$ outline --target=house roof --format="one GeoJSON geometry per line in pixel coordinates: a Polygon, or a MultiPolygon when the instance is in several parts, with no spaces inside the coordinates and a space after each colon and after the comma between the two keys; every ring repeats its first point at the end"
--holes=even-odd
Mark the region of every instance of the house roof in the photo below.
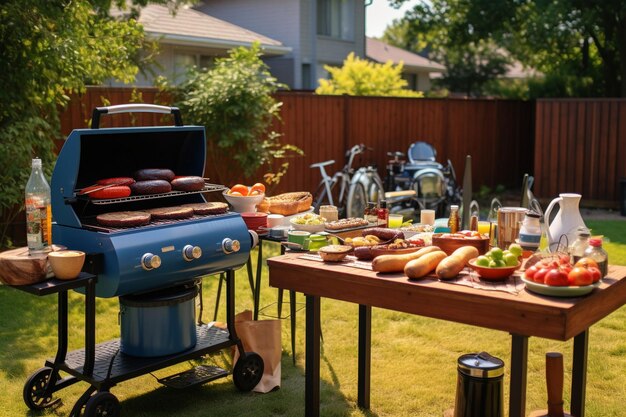
{"type": "MultiPolygon", "coordinates": [[[[191,46],[198,46],[222,49],[229,49],[240,46],[248,46],[255,41],[259,41],[266,55],[283,55],[291,52],[291,48],[283,45],[281,42],[225,21],[221,20],[185,6],[178,8],[175,14],[171,13],[168,7],[160,5],[147,5],[140,10],[140,16],[138,20],[143,26],[148,35],[156,38],[163,43],[191,46]]],[[[119,10],[111,13],[122,14],[119,10]]]]}
{"type": "Polygon", "coordinates": [[[432,72],[444,72],[446,68],[442,65],[416,54],[394,46],[389,45],[379,40],[368,37],[366,39],[366,56],[371,59],[380,63],[384,63],[390,60],[396,64],[402,61],[405,69],[409,69],[432,72]]]}

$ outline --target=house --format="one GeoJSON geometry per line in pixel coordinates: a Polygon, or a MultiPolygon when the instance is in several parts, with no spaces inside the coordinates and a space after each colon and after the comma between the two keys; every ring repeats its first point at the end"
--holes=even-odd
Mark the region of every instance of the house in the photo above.
{"type": "Polygon", "coordinates": [[[380,63],[391,61],[397,64],[403,61],[403,77],[408,83],[407,88],[418,91],[428,91],[431,85],[430,82],[431,74],[439,74],[445,72],[446,68],[442,65],[416,54],[400,48],[386,44],[382,40],[366,37],[366,55],[368,59],[380,63]]]}
{"type": "MultiPolygon", "coordinates": [[[[189,66],[209,67],[216,57],[226,56],[230,49],[241,46],[249,46],[256,41],[260,42],[266,58],[276,57],[291,53],[291,48],[284,45],[279,41],[266,36],[206,14],[189,7],[180,7],[174,15],[167,7],[159,5],[148,5],[141,9],[138,20],[143,26],[147,38],[157,41],[161,47],[156,58],[157,67],[156,72],[166,76],[175,82],[180,80],[184,77],[189,66]]],[[[153,77],[148,74],[138,74],[135,85],[140,86],[146,86],[153,85],[153,77]]],[[[111,14],[118,15],[123,12],[114,9],[111,14]]]]}
{"type": "Polygon", "coordinates": [[[326,76],[324,65],[340,66],[351,51],[361,57],[365,57],[365,0],[204,0],[195,8],[206,14],[232,23],[277,40],[291,49],[290,53],[264,59],[269,66],[273,75],[293,89],[314,89],[317,85],[317,80],[326,76]]]}
{"type": "MultiPolygon", "coordinates": [[[[274,76],[293,90],[311,90],[317,87],[319,79],[327,76],[324,65],[341,66],[350,52],[380,62],[404,62],[404,72],[410,88],[416,90],[428,90],[430,86],[428,74],[444,71],[444,67],[423,57],[365,36],[365,14],[366,2],[361,0],[244,0],[203,0],[193,7],[181,6],[174,15],[166,6],[148,5],[141,9],[138,20],[143,26],[148,38],[160,42],[160,52],[156,59],[158,66],[157,72],[166,76],[175,82],[182,80],[189,66],[209,67],[216,56],[225,56],[230,48],[248,45],[259,40],[264,51],[263,59],[274,76]]],[[[152,77],[148,75],[139,75],[136,82],[138,86],[152,85],[152,77]]]]}

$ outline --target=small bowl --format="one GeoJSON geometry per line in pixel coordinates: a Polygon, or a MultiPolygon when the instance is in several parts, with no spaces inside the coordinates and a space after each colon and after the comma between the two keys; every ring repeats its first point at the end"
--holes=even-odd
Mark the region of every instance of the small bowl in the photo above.
{"type": "Polygon", "coordinates": [[[77,278],[81,271],[85,260],[85,253],[81,251],[71,250],[63,250],[61,251],[53,251],[48,254],[48,259],[55,277],[62,280],[69,280],[77,278]]]}
{"type": "Polygon", "coordinates": [[[228,190],[224,191],[223,195],[227,202],[233,207],[234,211],[239,213],[250,212],[256,212],[256,206],[264,200],[266,194],[261,194],[253,196],[238,196],[227,194],[228,190]]]}
{"type": "Polygon", "coordinates": [[[344,259],[346,255],[354,249],[350,246],[344,245],[330,245],[322,247],[318,251],[318,253],[324,262],[338,262],[344,259]]]}
{"type": "Polygon", "coordinates": [[[520,264],[519,260],[515,266],[495,267],[487,267],[479,266],[475,264],[476,258],[473,258],[468,262],[471,268],[479,275],[481,279],[488,281],[503,281],[511,275],[520,267],[521,263],[520,264]]]}

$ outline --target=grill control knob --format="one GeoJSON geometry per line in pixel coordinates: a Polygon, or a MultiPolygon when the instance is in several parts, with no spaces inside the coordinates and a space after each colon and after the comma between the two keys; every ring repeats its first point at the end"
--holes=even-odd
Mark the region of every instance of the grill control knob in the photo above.
{"type": "Polygon", "coordinates": [[[225,238],[222,242],[222,249],[224,253],[229,254],[234,252],[238,252],[240,249],[240,242],[237,240],[233,240],[229,238],[225,238]]]}
{"type": "Polygon", "coordinates": [[[141,262],[143,269],[148,270],[150,270],[158,268],[161,266],[161,258],[157,255],[155,255],[151,253],[147,253],[142,256],[141,262]]]}
{"type": "Polygon", "coordinates": [[[187,261],[191,261],[197,259],[199,259],[202,255],[202,250],[199,246],[185,245],[182,251],[183,255],[183,258],[187,261]]]}

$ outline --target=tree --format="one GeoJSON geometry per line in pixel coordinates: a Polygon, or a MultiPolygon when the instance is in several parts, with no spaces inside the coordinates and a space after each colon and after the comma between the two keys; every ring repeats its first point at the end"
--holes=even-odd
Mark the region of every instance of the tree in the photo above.
{"type": "MultiPolygon", "coordinates": [[[[432,45],[434,51],[446,51],[446,46],[463,45],[480,41],[491,42],[509,52],[512,57],[544,74],[544,80],[531,80],[530,87],[532,96],[615,96],[626,97],[626,3],[622,0],[564,0],[556,2],[537,0],[520,1],[516,0],[434,0],[417,4],[404,18],[410,23],[409,36],[416,36],[432,45]],[[450,42],[446,45],[446,36],[450,42]]],[[[389,0],[393,4],[402,4],[407,0],[389,0]]]]}
{"type": "Polygon", "coordinates": [[[315,90],[316,94],[340,95],[344,94],[358,96],[389,96],[412,97],[423,97],[422,93],[409,90],[405,88],[408,84],[401,76],[403,67],[402,63],[395,65],[390,61],[384,64],[377,63],[355,57],[354,53],[350,53],[344,61],[342,68],[327,66],[323,67],[331,74],[331,79],[319,79],[320,86],[315,90]]]}
{"type": "MultiPolygon", "coordinates": [[[[7,241],[6,228],[20,212],[24,197],[23,192],[29,175],[31,158],[38,156],[43,159],[46,172],[51,172],[55,158],[54,140],[60,138],[58,110],[68,102],[70,93],[83,92],[87,83],[100,83],[109,78],[131,83],[143,61],[139,52],[146,46],[142,27],[133,19],[112,19],[108,14],[112,0],[75,0],[71,1],[45,0],[4,0],[0,5],[0,120],[0,215],[3,223],[0,232],[0,247],[10,246],[11,242],[7,241]]],[[[116,5],[125,6],[125,0],[114,0],[116,5]]],[[[143,0],[134,4],[147,3],[143,0]]]]}
{"type": "Polygon", "coordinates": [[[301,155],[302,151],[295,146],[281,144],[278,139],[281,135],[270,130],[273,121],[278,118],[281,104],[271,95],[284,86],[270,74],[267,66],[261,59],[261,45],[256,43],[250,48],[239,47],[230,51],[227,57],[216,59],[214,66],[207,70],[191,69],[185,82],[177,87],[162,82],[162,87],[171,93],[174,98],[175,103],[192,123],[205,126],[208,141],[208,155],[213,165],[220,167],[218,180],[222,183],[232,183],[242,171],[246,178],[251,177],[263,166],[272,172],[265,175],[266,182],[276,185],[287,170],[290,164],[283,159],[295,155],[301,155]],[[236,165],[224,163],[222,156],[228,152],[236,161],[236,165]],[[277,172],[273,172],[276,161],[282,162],[279,166],[277,172]]]}

